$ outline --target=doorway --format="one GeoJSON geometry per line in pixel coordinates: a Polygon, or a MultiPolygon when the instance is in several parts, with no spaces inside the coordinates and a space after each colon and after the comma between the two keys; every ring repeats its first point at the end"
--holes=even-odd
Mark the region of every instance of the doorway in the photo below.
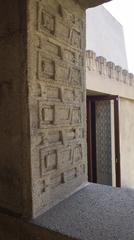
{"type": "Polygon", "coordinates": [[[120,153],[119,130],[119,100],[118,96],[106,95],[100,95],[88,96],[87,94],[87,145],[88,167],[88,178],[89,182],[97,183],[119,187],[121,186],[120,165],[120,153]]]}

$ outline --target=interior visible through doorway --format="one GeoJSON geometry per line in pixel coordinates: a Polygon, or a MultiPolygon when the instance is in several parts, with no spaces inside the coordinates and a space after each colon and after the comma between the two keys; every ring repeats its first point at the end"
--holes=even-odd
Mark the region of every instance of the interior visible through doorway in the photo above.
{"type": "Polygon", "coordinates": [[[119,136],[119,130],[118,107],[118,97],[109,95],[97,95],[93,94],[87,95],[87,142],[88,164],[88,178],[89,182],[91,182],[108,185],[120,187],[120,159],[119,136]]]}

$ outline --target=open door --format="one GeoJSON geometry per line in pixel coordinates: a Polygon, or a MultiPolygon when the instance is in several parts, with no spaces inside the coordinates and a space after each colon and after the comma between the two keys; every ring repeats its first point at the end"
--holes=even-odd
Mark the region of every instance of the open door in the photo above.
{"type": "Polygon", "coordinates": [[[110,117],[110,110],[109,112],[111,102],[113,102],[113,111],[114,119],[113,124],[114,134],[113,132],[114,138],[114,152],[115,150],[114,156],[115,176],[116,186],[119,187],[121,186],[120,160],[120,150],[119,127],[119,97],[110,95],[100,96],[87,96],[87,145],[88,167],[88,180],[91,182],[112,185],[112,157],[110,161],[110,124],[111,124],[110,117]]]}

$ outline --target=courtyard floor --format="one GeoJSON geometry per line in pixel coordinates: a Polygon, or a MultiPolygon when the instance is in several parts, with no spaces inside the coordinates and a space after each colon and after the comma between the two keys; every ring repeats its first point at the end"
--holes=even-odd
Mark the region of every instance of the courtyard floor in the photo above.
{"type": "Polygon", "coordinates": [[[35,219],[33,223],[46,228],[70,237],[74,239],[89,240],[134,240],[134,190],[129,189],[125,188],[115,188],[107,186],[96,184],[90,184],[90,183],[79,191],[75,193],[70,197],[63,201],[41,216],[35,219]]]}

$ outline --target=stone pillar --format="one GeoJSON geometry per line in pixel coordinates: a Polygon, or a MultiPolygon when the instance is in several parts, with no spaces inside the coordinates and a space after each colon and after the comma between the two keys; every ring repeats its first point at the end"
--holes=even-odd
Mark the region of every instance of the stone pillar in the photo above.
{"type": "Polygon", "coordinates": [[[27,39],[26,7],[25,1],[14,0],[12,5],[9,0],[5,0],[1,2],[0,13],[0,207],[18,215],[24,215],[31,216],[31,192],[30,183],[31,179],[30,172],[30,130],[29,117],[28,94],[27,62],[27,39]]]}
{"type": "Polygon", "coordinates": [[[34,217],[42,213],[56,204],[74,192],[79,187],[87,181],[86,139],[86,128],[85,123],[86,119],[85,104],[85,75],[84,71],[85,65],[84,57],[85,45],[85,12],[75,1],[71,0],[64,1],[60,0],[33,0],[25,1],[15,0],[13,5],[9,4],[9,0],[4,0],[0,10],[1,22],[0,43],[0,54],[1,58],[0,71],[1,76],[0,83],[0,94],[1,98],[0,105],[0,169],[0,205],[1,207],[19,215],[29,217],[34,217]]]}

